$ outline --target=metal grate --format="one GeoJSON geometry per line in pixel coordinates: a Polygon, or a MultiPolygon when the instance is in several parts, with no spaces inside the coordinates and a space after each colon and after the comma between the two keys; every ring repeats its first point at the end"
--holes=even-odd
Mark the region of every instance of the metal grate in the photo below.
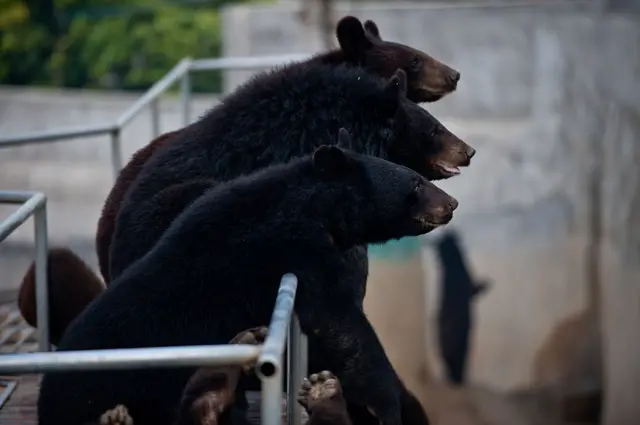
{"type": "Polygon", "coordinates": [[[19,377],[4,376],[0,376],[0,409],[2,408],[12,394],[16,388],[19,378],[19,377]]]}
{"type": "MultiPolygon", "coordinates": [[[[15,302],[0,305],[0,355],[3,354],[29,353],[38,351],[37,331],[26,322],[22,317],[15,302]]],[[[2,395],[0,395],[0,400],[2,399],[2,395]]],[[[2,384],[0,379],[0,386],[2,384]]]]}

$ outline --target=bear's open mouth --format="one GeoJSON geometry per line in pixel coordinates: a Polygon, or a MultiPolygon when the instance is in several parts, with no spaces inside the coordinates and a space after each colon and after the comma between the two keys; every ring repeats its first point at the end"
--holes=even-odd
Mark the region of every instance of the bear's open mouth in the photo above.
{"type": "Polygon", "coordinates": [[[451,92],[445,91],[435,90],[428,88],[422,88],[423,94],[423,101],[426,102],[433,102],[437,101],[441,99],[445,96],[451,92]]]}
{"type": "Polygon", "coordinates": [[[435,100],[439,100],[443,97],[456,91],[456,86],[448,84],[444,84],[437,87],[423,85],[420,87],[424,93],[431,97],[435,100]]]}
{"type": "Polygon", "coordinates": [[[438,161],[434,164],[439,167],[442,172],[448,176],[459,175],[461,172],[458,166],[454,166],[454,165],[448,162],[444,161],[438,161]]]}
{"type": "Polygon", "coordinates": [[[423,227],[429,229],[434,229],[441,226],[448,224],[452,218],[452,214],[447,214],[442,220],[436,221],[426,215],[414,217],[414,220],[420,222],[423,227]]]}

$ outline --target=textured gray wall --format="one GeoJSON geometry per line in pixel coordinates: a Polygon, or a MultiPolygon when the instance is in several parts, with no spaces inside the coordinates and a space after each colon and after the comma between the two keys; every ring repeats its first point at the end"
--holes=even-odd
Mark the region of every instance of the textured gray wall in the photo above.
{"type": "MultiPolygon", "coordinates": [[[[513,118],[527,116],[531,111],[531,98],[536,76],[532,67],[532,59],[537,53],[534,48],[534,34],[539,23],[564,11],[576,9],[585,2],[565,2],[548,6],[543,2],[528,2],[534,6],[489,7],[467,6],[462,8],[413,3],[372,4],[368,3],[337,3],[336,17],[351,13],[363,20],[372,19],[379,25],[383,38],[401,42],[420,49],[461,71],[462,77],[457,94],[429,107],[436,114],[475,118],[486,117],[502,117],[513,118]]],[[[306,27],[295,18],[299,5],[294,2],[284,2],[275,6],[233,6],[225,10],[223,22],[224,39],[223,50],[225,55],[234,56],[318,52],[321,48],[320,39],[315,27],[306,27]]],[[[250,74],[244,71],[228,71],[225,78],[227,88],[233,88],[250,74]]]]}
{"type": "MultiPolygon", "coordinates": [[[[601,331],[604,343],[605,379],[607,406],[603,423],[609,425],[637,423],[640,411],[636,395],[640,390],[640,335],[635,327],[640,321],[640,189],[640,72],[640,19],[638,15],[618,14],[596,21],[576,18],[562,22],[562,26],[550,24],[543,28],[561,39],[562,56],[566,58],[564,93],[560,107],[559,138],[570,154],[581,159],[575,186],[577,197],[585,199],[590,195],[589,177],[600,176],[598,188],[603,199],[599,204],[602,216],[602,265],[597,273],[600,278],[599,297],[595,305],[602,317],[601,331]],[[598,164],[597,154],[601,156],[601,170],[593,166],[598,164]]],[[[575,225],[578,229],[584,226],[582,219],[575,225]]]]}

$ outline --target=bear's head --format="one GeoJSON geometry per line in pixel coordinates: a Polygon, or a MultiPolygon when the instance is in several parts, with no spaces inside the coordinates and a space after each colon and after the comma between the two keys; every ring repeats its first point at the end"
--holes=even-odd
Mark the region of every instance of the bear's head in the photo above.
{"type": "Polygon", "coordinates": [[[441,123],[427,111],[407,98],[407,78],[405,72],[400,69],[388,80],[385,90],[388,100],[388,106],[394,115],[397,137],[396,142],[387,147],[390,160],[408,167],[418,172],[430,180],[446,179],[460,173],[459,167],[468,166],[476,150],[453,134],[441,123]]]}
{"type": "MultiPolygon", "coordinates": [[[[356,240],[360,243],[383,243],[389,240],[424,234],[440,226],[447,224],[453,217],[453,211],[458,207],[458,201],[414,171],[408,168],[374,156],[357,154],[340,146],[351,146],[350,134],[342,127],[339,132],[339,142],[337,146],[324,145],[317,148],[312,155],[313,166],[320,178],[335,182],[335,192],[340,192],[340,210],[339,219],[334,222],[330,232],[336,241],[341,239],[356,240]]],[[[331,208],[335,211],[335,203],[331,208]]]]}
{"type": "Polygon", "coordinates": [[[349,62],[355,63],[385,78],[390,78],[398,68],[404,70],[408,77],[408,98],[415,102],[433,102],[454,91],[460,78],[460,73],[423,52],[402,44],[382,40],[378,26],[371,20],[366,21],[364,25],[356,18],[352,16],[346,16],[339,21],[336,32],[338,41],[345,58],[349,62]]]}

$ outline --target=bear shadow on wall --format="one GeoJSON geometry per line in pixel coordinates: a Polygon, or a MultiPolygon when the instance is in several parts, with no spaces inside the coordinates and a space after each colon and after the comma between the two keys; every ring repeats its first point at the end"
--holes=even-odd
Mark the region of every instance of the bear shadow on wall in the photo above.
{"type": "Polygon", "coordinates": [[[448,231],[436,244],[436,250],[441,266],[441,283],[440,302],[438,314],[438,344],[448,380],[454,385],[464,385],[466,364],[469,346],[469,339],[473,325],[472,314],[472,302],[474,298],[488,288],[488,282],[478,282],[473,279],[467,266],[467,262],[463,248],[459,241],[459,235],[454,231],[448,231]]]}

